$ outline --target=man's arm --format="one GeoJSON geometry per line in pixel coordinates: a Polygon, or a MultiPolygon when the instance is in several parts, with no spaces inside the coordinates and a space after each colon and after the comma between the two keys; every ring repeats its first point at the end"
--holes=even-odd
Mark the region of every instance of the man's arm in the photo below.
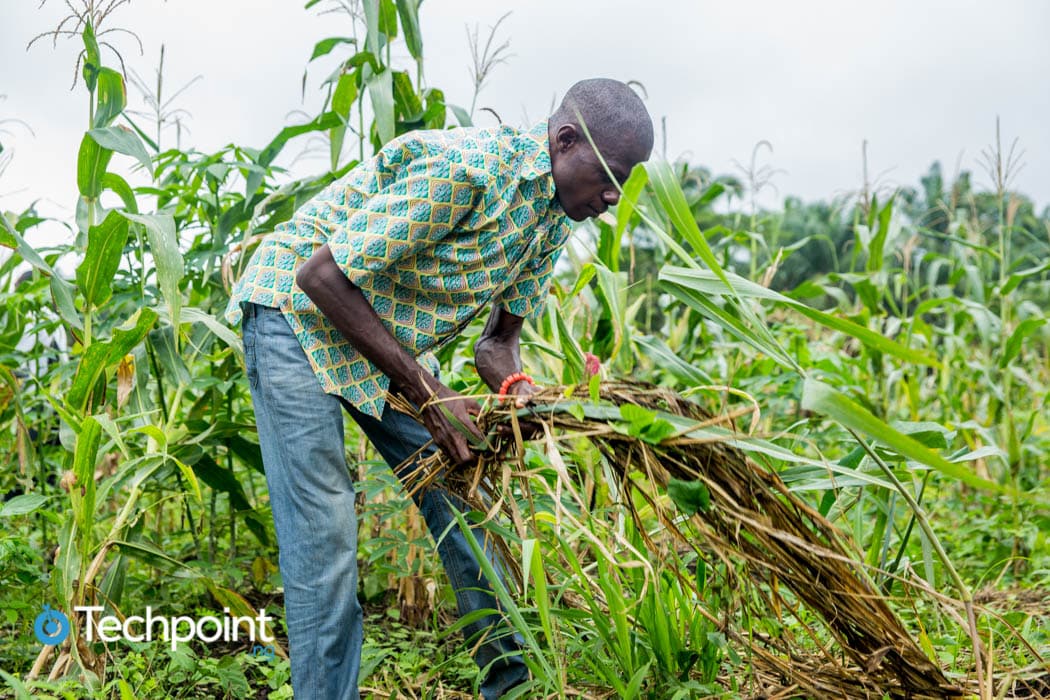
{"type": "MultiPolygon", "coordinates": [[[[475,363],[479,375],[493,392],[498,391],[504,379],[511,374],[521,371],[520,352],[520,333],[524,319],[503,309],[498,303],[494,305],[482,334],[474,345],[475,363]]],[[[518,396],[517,404],[519,408],[525,406],[530,395],[536,391],[533,385],[523,380],[512,385],[510,392],[518,396]]]]}
{"type": "Polygon", "coordinates": [[[453,425],[437,405],[428,404],[433,394],[438,399],[451,399],[441,404],[479,438],[483,438],[470,416],[481,410],[476,401],[465,398],[448,388],[423,369],[410,354],[406,352],[386,328],[359,288],[349,281],[332,256],[331,252],[325,243],[297,271],[296,283],[354,348],[370,361],[390,379],[392,387],[396,387],[411,401],[421,408],[421,417],[436,443],[457,465],[469,462],[473,457],[466,438],[453,425]]]}

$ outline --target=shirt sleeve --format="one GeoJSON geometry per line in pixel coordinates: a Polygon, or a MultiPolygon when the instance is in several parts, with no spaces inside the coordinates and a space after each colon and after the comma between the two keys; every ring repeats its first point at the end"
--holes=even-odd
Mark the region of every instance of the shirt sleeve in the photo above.
{"type": "Polygon", "coordinates": [[[483,183],[465,166],[451,162],[439,156],[426,156],[413,159],[398,170],[395,179],[373,195],[365,195],[360,203],[349,204],[343,212],[338,212],[327,241],[334,259],[350,281],[361,286],[375,273],[383,270],[441,240],[475,208],[484,190],[483,183]]]}
{"type": "Polygon", "coordinates": [[[506,287],[496,299],[496,303],[511,314],[528,319],[534,318],[542,311],[549,290],[554,268],[564,246],[558,246],[534,258],[524,265],[517,278],[506,287]]]}

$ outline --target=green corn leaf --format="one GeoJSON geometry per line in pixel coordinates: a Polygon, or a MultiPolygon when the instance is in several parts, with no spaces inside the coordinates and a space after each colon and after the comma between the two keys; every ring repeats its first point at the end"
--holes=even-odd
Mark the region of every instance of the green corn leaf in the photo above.
{"type": "Polygon", "coordinates": [[[182,296],[179,287],[185,273],[182,253],[179,248],[173,216],[157,214],[144,215],[125,213],[122,215],[132,222],[144,226],[146,231],[157,272],[159,287],[167,305],[171,324],[175,327],[179,327],[182,296]]]}
{"type": "Polygon", "coordinates": [[[648,357],[653,363],[655,368],[665,371],[679,380],[690,386],[708,385],[714,383],[704,371],[685,361],[669,348],[662,339],[652,336],[632,336],[632,342],[643,350],[642,354],[648,357]]]}
{"type": "Polygon", "coordinates": [[[383,145],[395,137],[395,130],[393,84],[393,77],[392,72],[388,67],[370,76],[366,81],[380,142],[383,145]]]}
{"type": "Polygon", "coordinates": [[[93,417],[89,416],[82,421],[75,448],[73,466],[73,470],[76,480],[70,491],[75,521],[80,538],[80,554],[90,555],[92,544],[92,534],[95,517],[94,509],[95,501],[95,480],[94,475],[101,435],[101,426],[93,417]]]}
{"type": "Polygon", "coordinates": [[[1044,264],[1026,269],[1010,275],[1006,282],[999,291],[1000,296],[1005,296],[1009,294],[1021,284],[1027,278],[1041,274],[1050,270],[1050,261],[1044,264]]]}
{"type": "Polygon", "coordinates": [[[667,266],[660,271],[659,279],[677,296],[682,296],[676,289],[687,290],[690,298],[708,299],[712,295],[724,295],[726,290],[723,284],[728,284],[739,297],[767,300],[786,305],[818,323],[856,338],[866,345],[882,352],[914,363],[936,367],[940,364],[931,353],[904,346],[868,328],[856,323],[813,308],[801,302],[750,281],[733,273],[726,272],[725,283],[709,271],[667,266]]]}
{"type": "Polygon", "coordinates": [[[786,368],[797,371],[801,370],[796,362],[777,342],[769,340],[764,334],[756,332],[739,317],[717,303],[717,297],[685,285],[663,283],[665,289],[677,298],[713,321],[736,337],[773,359],[786,368]]]}
{"type": "Polygon", "coordinates": [[[133,157],[152,175],[153,171],[153,165],[151,159],[139,137],[130,129],[120,125],[109,127],[92,129],[86,133],[102,148],[133,157]]]}
{"type": "Polygon", "coordinates": [[[86,199],[95,200],[100,196],[103,190],[103,177],[113,153],[112,149],[102,147],[89,131],[83,137],[78,154],[77,169],[77,183],[80,194],[86,199]]]}
{"type": "Polygon", "coordinates": [[[124,178],[114,173],[108,172],[103,176],[103,188],[110,190],[119,196],[126,209],[132,213],[138,213],[137,201],[133,191],[130,186],[124,178]]]}
{"type": "Polygon", "coordinates": [[[410,54],[418,63],[423,57],[423,46],[418,15],[420,0],[395,0],[405,41],[410,54]]]}
{"type": "Polygon", "coordinates": [[[408,73],[401,71],[394,71],[392,75],[392,87],[396,111],[405,121],[415,121],[421,118],[423,110],[422,102],[413,85],[408,73]]]}
{"type": "Polygon", "coordinates": [[[366,31],[366,47],[369,52],[378,57],[381,47],[379,37],[380,13],[379,4],[380,0],[362,0],[362,7],[365,15],[366,31]]]}
{"type": "Polygon", "coordinates": [[[106,369],[115,365],[127,354],[139,344],[157,319],[157,314],[152,309],[142,308],[122,326],[114,330],[110,341],[91,343],[81,358],[72,385],[66,397],[70,406],[83,413],[91,391],[106,369]]]}
{"type": "MultiPolygon", "coordinates": [[[[311,132],[327,130],[343,124],[342,118],[334,112],[326,112],[307,123],[283,128],[275,138],[261,150],[255,160],[258,165],[264,168],[269,166],[290,139],[311,132]]],[[[264,171],[254,172],[247,178],[248,182],[246,190],[249,194],[253,193],[262,182],[264,171]]]]}
{"type": "Polygon", "coordinates": [[[704,263],[727,287],[731,286],[726,275],[699,228],[672,169],[666,161],[655,159],[644,164],[649,176],[649,180],[659,202],[677,230],[689,243],[704,263]]]}
{"type": "Polygon", "coordinates": [[[58,275],[52,275],[50,279],[50,290],[56,305],[56,310],[61,318],[78,338],[83,331],[83,322],[75,307],[74,300],[74,286],[58,275]]]}
{"type": "Polygon", "coordinates": [[[101,67],[100,48],[91,23],[91,21],[86,22],[82,33],[82,37],[85,47],[82,69],[82,75],[89,92],[95,92],[97,73],[101,67]]]}
{"type": "Polygon", "coordinates": [[[384,44],[389,44],[392,40],[398,36],[397,11],[394,0],[380,0],[379,7],[378,26],[384,40],[384,44]]]}
{"type": "Polygon", "coordinates": [[[926,465],[972,487],[996,491],[1004,491],[1004,487],[980,477],[963,465],[949,461],[938,453],[929,449],[913,438],[896,430],[861,406],[822,382],[809,378],[804,382],[802,404],[803,408],[824,414],[848,428],[868,436],[894,450],[904,457],[926,465]]]}
{"type": "Polygon", "coordinates": [[[1043,327],[1046,323],[1046,318],[1030,318],[1023,321],[1018,325],[1010,336],[1006,344],[1005,351],[999,361],[999,368],[1005,368],[1019,354],[1025,339],[1043,327]]]}
{"type": "Polygon", "coordinates": [[[97,107],[92,126],[96,128],[106,127],[123,111],[126,105],[126,89],[123,77],[120,73],[112,69],[103,67],[99,71],[97,75],[98,80],[97,91],[97,107]]]}
{"type": "Polygon", "coordinates": [[[84,258],[76,271],[77,283],[88,305],[97,307],[105,303],[112,295],[111,283],[118,268],[128,235],[128,221],[116,211],[111,211],[102,223],[89,229],[87,247],[84,258]]]}
{"type": "MultiPolygon", "coordinates": [[[[623,190],[616,211],[616,239],[618,243],[630,221],[632,215],[636,208],[638,199],[643,191],[648,181],[648,174],[643,164],[637,164],[632,170],[627,180],[623,185],[623,190]]],[[[617,246],[617,254],[620,247],[617,246]]]]}
{"type": "Polygon", "coordinates": [[[328,54],[338,46],[344,44],[351,44],[356,45],[356,40],[350,37],[328,37],[316,43],[308,63],[312,61],[328,54]]]}

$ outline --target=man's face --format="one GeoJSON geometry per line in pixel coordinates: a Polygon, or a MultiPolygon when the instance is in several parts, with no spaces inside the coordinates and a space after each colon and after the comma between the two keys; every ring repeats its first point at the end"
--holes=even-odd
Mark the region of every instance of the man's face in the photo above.
{"type": "MultiPolygon", "coordinates": [[[[576,222],[597,216],[619,201],[619,190],[609,177],[585,135],[571,126],[561,126],[552,142],[552,175],[555,183],[557,199],[568,216],[576,222]]],[[[622,184],[626,179],[635,162],[625,162],[618,154],[610,152],[602,153],[613,176],[622,184]]]]}

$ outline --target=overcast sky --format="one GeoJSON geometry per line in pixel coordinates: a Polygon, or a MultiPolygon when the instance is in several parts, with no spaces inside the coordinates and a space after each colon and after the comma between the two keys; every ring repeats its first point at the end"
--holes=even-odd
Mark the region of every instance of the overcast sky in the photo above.
{"type": "MultiPolygon", "coordinates": [[[[666,117],[667,157],[685,157],[718,173],[735,173],[734,159],[744,163],[760,139],[773,144],[761,161],[784,171],[774,179],[779,194],[824,200],[861,185],[861,140],[868,140],[869,171],[889,184],[915,185],[934,159],[950,174],[958,167],[974,170],[978,184],[989,183],[978,165],[979,152],[993,140],[996,115],[1001,117],[1004,141],[1019,137],[1026,164],[1015,186],[1035,199],[1039,209],[1050,203],[1050,2],[1013,0],[990,2],[701,1],[547,0],[424,0],[421,12],[427,84],[445,90],[448,101],[469,106],[471,94],[465,26],[479,24],[483,32],[511,9],[496,41],[510,40],[508,63],[497,67],[477,104],[494,108],[507,123],[541,120],[554,100],[576,79],[600,75],[641,82],[648,92],[647,104],[657,124],[666,117]]],[[[316,86],[333,64],[321,62],[311,70],[305,105],[300,99],[301,77],[314,43],[325,37],[351,33],[344,17],[303,10],[304,0],[136,0],[116,12],[108,23],[136,31],[146,52],[126,36],[110,35],[132,69],[152,76],[162,42],[166,45],[169,91],[200,75],[178,104],[191,113],[183,143],[207,152],[230,142],[261,148],[303,108],[315,115],[321,99],[316,86]]],[[[39,42],[26,52],[30,38],[55,26],[66,8],[61,0],[0,0],[0,118],[25,120],[33,133],[15,123],[0,124],[0,140],[15,157],[0,179],[0,208],[18,210],[39,198],[43,212],[70,219],[76,199],[75,157],[88,118],[83,85],[70,92],[79,41],[39,42]]],[[[299,175],[324,168],[323,160],[304,160],[294,167],[299,175]]],[[[131,106],[140,105],[136,89],[128,87],[131,106]]],[[[401,66],[411,67],[407,52],[400,46],[401,66]]],[[[289,155],[302,150],[302,141],[290,145],[289,155]]],[[[492,123],[492,118],[479,113],[478,123],[492,123]]]]}

